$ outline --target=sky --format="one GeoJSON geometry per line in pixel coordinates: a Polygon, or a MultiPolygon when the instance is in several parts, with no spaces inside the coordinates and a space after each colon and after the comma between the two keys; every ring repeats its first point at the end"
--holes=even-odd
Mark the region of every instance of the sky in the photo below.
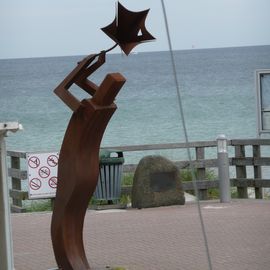
{"type": "MultiPolygon", "coordinates": [[[[114,44],[100,29],[112,22],[115,16],[115,0],[1,0],[0,7],[0,59],[57,56],[84,55],[97,52],[108,48],[114,44]]],[[[270,33],[269,29],[270,21],[270,0],[164,0],[168,18],[173,49],[178,50],[188,49],[248,46],[259,45],[270,45],[270,33]]],[[[147,29],[156,37],[156,41],[143,44],[136,47],[136,51],[161,51],[168,50],[168,44],[161,2],[160,0],[122,0],[120,1],[128,10],[139,11],[150,8],[146,23],[147,29]]],[[[120,53],[119,48],[115,52],[120,53]]]]}

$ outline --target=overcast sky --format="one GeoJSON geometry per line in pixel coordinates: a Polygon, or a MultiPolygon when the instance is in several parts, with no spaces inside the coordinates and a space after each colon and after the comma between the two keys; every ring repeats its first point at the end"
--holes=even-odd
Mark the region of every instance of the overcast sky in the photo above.
{"type": "MultiPolygon", "coordinates": [[[[100,29],[113,21],[115,14],[115,0],[1,0],[0,7],[0,58],[43,57],[48,56],[81,55],[89,54],[110,47],[113,43],[100,29]]],[[[258,45],[270,45],[270,0],[165,0],[173,47],[175,49],[207,48],[258,45]]],[[[122,0],[121,3],[127,8],[133,11],[138,11],[149,8],[151,9],[146,22],[148,30],[158,39],[154,42],[139,45],[135,50],[140,51],[153,51],[168,50],[162,8],[160,0],[122,0]]]]}

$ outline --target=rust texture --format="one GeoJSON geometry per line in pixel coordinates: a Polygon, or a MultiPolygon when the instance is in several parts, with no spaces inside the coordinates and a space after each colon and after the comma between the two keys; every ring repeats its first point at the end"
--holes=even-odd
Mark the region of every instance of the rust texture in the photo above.
{"type": "Polygon", "coordinates": [[[102,52],[99,56],[93,55],[86,58],[73,70],[55,90],[56,94],[74,111],[65,134],[59,158],[58,173],[58,184],[53,213],[51,229],[52,242],[56,260],[59,268],[64,270],[75,269],[90,269],[85,254],[82,235],[84,218],[88,205],[90,199],[97,185],[99,169],[99,153],[100,143],[105,129],[112,115],[116,109],[116,105],[112,102],[126,80],[121,74],[117,73],[108,74],[99,87],[88,80],[86,77],[103,63],[106,55],[102,52]],[[79,85],[86,91],[92,95],[92,98],[85,99],[80,102],[67,90],[74,82],[79,85]],[[98,56],[98,61],[88,67],[89,63],[93,61],[98,56]]]}
{"type": "Polygon", "coordinates": [[[60,152],[58,167],[58,183],[52,218],[51,229],[51,236],[55,256],[59,269],[66,270],[83,270],[90,269],[85,253],[83,241],[83,227],[85,214],[91,197],[95,190],[97,184],[99,172],[99,154],[100,144],[106,127],[110,119],[117,107],[114,103],[114,99],[125,82],[125,78],[119,73],[115,73],[107,74],[102,82],[99,86],[87,78],[105,62],[106,53],[119,45],[127,55],[137,44],[154,38],[146,31],[144,24],[148,11],[136,12],[132,12],[127,10],[118,2],[118,25],[115,20],[109,27],[103,29],[116,43],[113,47],[98,54],[89,55],[82,60],[78,64],[59,85],[54,91],[59,97],[73,112],[65,134],[60,152]],[[71,86],[75,84],[83,90],[91,96],[80,101],[69,91],[71,86]]]}

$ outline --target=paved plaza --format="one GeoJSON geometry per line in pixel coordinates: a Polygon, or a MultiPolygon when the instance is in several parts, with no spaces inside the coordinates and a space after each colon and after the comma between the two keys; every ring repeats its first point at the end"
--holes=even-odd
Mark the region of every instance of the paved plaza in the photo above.
{"type": "MultiPolygon", "coordinates": [[[[165,207],[137,210],[138,209],[99,211],[89,210],[86,215],[84,231],[85,246],[88,259],[93,270],[105,270],[106,268],[120,266],[128,270],[209,270],[200,224],[197,205],[193,203],[188,203],[184,206],[165,207]]],[[[201,207],[208,239],[213,270],[270,270],[270,201],[264,200],[237,200],[227,204],[222,204],[210,201],[201,203],[201,207]]],[[[55,261],[50,240],[50,227],[51,213],[38,213],[12,214],[15,270],[45,270],[57,267],[55,261]]]]}

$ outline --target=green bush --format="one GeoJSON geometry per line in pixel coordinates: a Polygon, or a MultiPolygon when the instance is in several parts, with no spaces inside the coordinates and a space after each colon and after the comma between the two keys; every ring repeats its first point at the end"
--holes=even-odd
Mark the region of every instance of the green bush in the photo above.
{"type": "Polygon", "coordinates": [[[37,212],[52,211],[52,205],[51,200],[36,200],[32,201],[28,201],[31,202],[27,204],[26,207],[26,212],[37,212]]]}
{"type": "MultiPolygon", "coordinates": [[[[182,169],[184,170],[180,170],[180,173],[182,181],[185,182],[192,181],[192,174],[191,170],[187,169],[182,169]]],[[[206,173],[205,173],[206,175],[205,180],[213,180],[217,179],[217,176],[214,170],[206,169],[206,173]]],[[[194,174],[195,174],[195,178],[197,178],[197,171],[195,171],[194,174]]]]}
{"type": "Polygon", "coordinates": [[[124,186],[130,186],[134,183],[133,182],[134,173],[126,173],[124,174],[123,175],[122,181],[121,185],[124,186]]]}

